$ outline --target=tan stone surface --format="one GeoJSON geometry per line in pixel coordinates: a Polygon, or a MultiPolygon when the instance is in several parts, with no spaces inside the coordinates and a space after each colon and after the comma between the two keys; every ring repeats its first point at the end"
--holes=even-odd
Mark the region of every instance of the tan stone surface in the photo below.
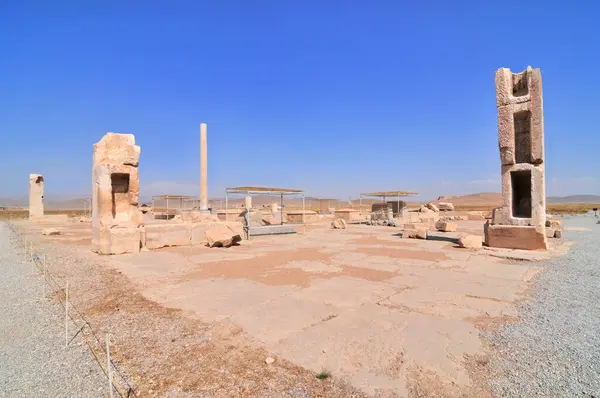
{"type": "MultiPolygon", "coordinates": [[[[166,310],[170,315],[209,323],[211,329],[205,334],[212,342],[230,347],[257,347],[266,350],[248,365],[250,369],[270,356],[277,359],[271,366],[287,361],[318,373],[325,367],[337,379],[344,378],[366,393],[381,396],[407,396],[411,368],[426,368],[446,383],[462,388],[470,383],[464,358],[484,351],[478,328],[518,314],[517,307],[540,268],[532,264],[493,257],[505,253],[510,259],[517,255],[516,251],[502,249],[471,251],[457,248],[446,240],[398,239],[398,229],[350,224],[345,231],[331,231],[329,219],[307,227],[307,234],[261,237],[226,250],[215,250],[203,246],[169,247],[133,255],[97,257],[89,253],[90,223],[83,222],[46,225],[23,223],[39,239],[44,239],[55,248],[67,247],[78,250],[86,263],[95,258],[110,275],[122,274],[129,291],[150,301],[152,306],[166,310]],[[220,338],[219,324],[230,321],[238,331],[236,342],[220,338]],[[40,231],[47,226],[64,229],[63,235],[43,238],[40,231]]],[[[177,352],[170,343],[163,348],[182,365],[195,360],[197,353],[187,355],[186,349],[177,352]]],[[[481,233],[483,221],[457,221],[459,230],[470,234],[481,233]]],[[[115,309],[114,292],[107,290],[105,307],[111,315],[115,309]]],[[[181,318],[171,318],[166,324],[169,329],[177,328],[181,318]]],[[[528,251],[526,259],[534,259],[549,252],[528,251]]],[[[198,336],[192,332],[191,340],[198,341],[198,336]]],[[[128,342],[123,338],[118,347],[128,342]]],[[[151,314],[143,307],[143,315],[151,314]]]]}
{"type": "Polygon", "coordinates": [[[242,240],[241,235],[230,226],[226,224],[218,224],[211,228],[206,231],[205,236],[206,234],[207,245],[210,247],[229,247],[241,241],[242,240]]]}
{"type": "Polygon", "coordinates": [[[539,231],[534,227],[524,226],[500,225],[487,225],[486,238],[486,243],[491,247],[531,250],[548,250],[548,245],[545,230],[539,231]]]}
{"type": "Polygon", "coordinates": [[[526,233],[518,229],[496,229],[487,235],[486,242],[493,247],[506,247],[511,244],[515,244],[515,248],[529,247],[534,248],[547,247],[547,243],[540,241],[539,236],[546,236],[546,210],[543,119],[542,87],[540,70],[529,67],[521,73],[512,73],[508,68],[501,68],[495,74],[498,114],[498,142],[500,154],[502,183],[502,207],[494,210],[492,217],[492,226],[516,226],[533,228],[536,233],[526,233]],[[532,239],[532,242],[519,243],[512,235],[519,235],[524,239],[532,239]]]}
{"type": "Polygon", "coordinates": [[[477,235],[464,235],[459,238],[459,246],[463,248],[472,249],[478,249],[482,247],[482,237],[477,235]]]}
{"type": "Polygon", "coordinates": [[[447,232],[456,232],[457,228],[457,224],[455,223],[442,221],[438,221],[435,225],[435,226],[438,231],[447,232]]]}
{"type": "Polygon", "coordinates": [[[130,252],[140,252],[140,234],[139,227],[142,221],[142,214],[138,208],[139,192],[139,185],[138,168],[140,152],[140,147],[135,145],[135,137],[130,134],[107,133],[99,142],[94,145],[93,156],[92,181],[93,186],[92,195],[92,225],[93,229],[92,246],[92,251],[102,254],[120,254],[130,252]]]}
{"type": "Polygon", "coordinates": [[[42,232],[42,235],[52,236],[53,235],[60,235],[61,231],[59,229],[55,228],[44,228],[42,232]]]}
{"type": "Polygon", "coordinates": [[[427,202],[426,207],[435,212],[439,212],[440,211],[438,207],[439,206],[437,206],[433,203],[428,203],[427,202]]]}
{"type": "Polygon", "coordinates": [[[44,179],[42,175],[36,174],[30,174],[29,179],[29,218],[33,218],[40,217],[44,216],[44,206],[43,202],[44,194],[44,179]]]}
{"type": "Polygon", "coordinates": [[[166,223],[162,224],[149,224],[144,226],[145,234],[145,246],[149,249],[156,249],[171,246],[188,246],[192,244],[192,224],[188,223],[166,223]]]}
{"type": "Polygon", "coordinates": [[[403,238],[422,239],[427,239],[427,228],[425,227],[418,227],[414,229],[405,229],[402,236],[403,238]]]}
{"type": "Polygon", "coordinates": [[[334,229],[346,229],[347,227],[346,221],[340,218],[335,218],[331,223],[331,228],[334,229]]]}
{"type": "Polygon", "coordinates": [[[437,205],[440,211],[454,211],[454,206],[452,203],[448,202],[439,202],[437,205]]]}

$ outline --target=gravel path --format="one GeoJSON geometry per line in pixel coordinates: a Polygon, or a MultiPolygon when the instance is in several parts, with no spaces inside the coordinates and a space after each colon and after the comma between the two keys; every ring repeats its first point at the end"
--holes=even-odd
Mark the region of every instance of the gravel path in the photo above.
{"type": "Polygon", "coordinates": [[[564,397],[600,397],[600,227],[593,216],[576,216],[565,219],[564,227],[584,227],[590,229],[585,231],[565,231],[565,238],[575,242],[566,255],[544,263],[545,271],[537,280],[532,301],[523,303],[521,309],[522,322],[501,328],[498,332],[488,335],[488,340],[499,355],[495,355],[490,364],[500,377],[492,381],[492,390],[501,397],[528,397],[541,396],[564,397]]]}
{"type": "Polygon", "coordinates": [[[9,226],[4,222],[0,222],[0,396],[13,397],[101,397],[108,396],[107,380],[87,347],[79,338],[75,338],[65,350],[64,317],[63,308],[56,300],[42,299],[42,279],[39,275],[31,276],[31,264],[24,261],[9,226]]]}

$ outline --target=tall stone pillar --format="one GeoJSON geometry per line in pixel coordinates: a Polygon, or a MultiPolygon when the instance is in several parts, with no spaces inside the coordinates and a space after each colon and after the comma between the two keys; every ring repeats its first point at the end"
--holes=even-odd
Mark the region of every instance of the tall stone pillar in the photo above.
{"type": "Polygon", "coordinates": [[[43,203],[44,191],[44,179],[42,175],[36,174],[30,174],[29,179],[29,218],[40,217],[44,216],[44,207],[43,203]]]}
{"type": "Polygon", "coordinates": [[[544,140],[542,82],[540,70],[528,67],[524,72],[514,74],[507,68],[502,68],[497,71],[495,76],[498,116],[498,133],[502,180],[502,207],[494,210],[491,223],[486,224],[485,229],[486,242],[488,246],[519,249],[547,249],[548,245],[545,231],[546,215],[544,140]]]}
{"type": "Polygon", "coordinates": [[[201,213],[206,214],[209,212],[208,205],[208,193],[207,170],[207,124],[203,122],[200,126],[200,209],[201,213]]]}
{"type": "Polygon", "coordinates": [[[252,199],[251,195],[247,194],[245,197],[245,205],[244,205],[246,209],[251,209],[252,207],[252,199]]]}
{"type": "Polygon", "coordinates": [[[94,144],[93,153],[92,181],[93,185],[92,194],[92,251],[102,254],[118,254],[139,252],[142,241],[142,231],[140,227],[142,220],[141,212],[138,207],[139,195],[139,180],[138,169],[140,153],[140,147],[135,145],[135,137],[131,134],[125,134],[107,133],[98,143],[94,144]]]}

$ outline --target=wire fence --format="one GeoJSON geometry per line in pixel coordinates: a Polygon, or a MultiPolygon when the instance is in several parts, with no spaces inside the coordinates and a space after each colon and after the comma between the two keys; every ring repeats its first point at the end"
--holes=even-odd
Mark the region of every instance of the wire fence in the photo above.
{"type": "Polygon", "coordinates": [[[65,318],[65,348],[69,348],[72,341],[81,334],[83,336],[82,340],[88,347],[93,357],[107,379],[110,398],[116,394],[121,397],[131,397],[136,393],[124,374],[110,357],[110,349],[111,343],[110,334],[106,333],[103,340],[96,332],[90,323],[74,303],[70,294],[68,278],[59,276],[49,272],[45,254],[40,252],[33,247],[33,242],[27,239],[25,235],[17,229],[13,223],[7,223],[19,247],[23,252],[26,261],[31,262],[32,274],[42,276],[43,298],[47,298],[46,286],[50,287],[52,295],[64,310],[65,318]]]}

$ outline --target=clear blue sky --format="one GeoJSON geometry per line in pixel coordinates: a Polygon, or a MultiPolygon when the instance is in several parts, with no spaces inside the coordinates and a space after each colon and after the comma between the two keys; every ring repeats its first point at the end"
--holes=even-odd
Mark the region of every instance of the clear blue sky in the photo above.
{"type": "Polygon", "coordinates": [[[26,195],[29,172],[45,175],[46,197],[91,196],[91,148],[107,131],[133,133],[142,149],[140,168],[142,193],[197,194],[199,174],[199,123],[208,122],[210,196],[220,196],[226,186],[254,184],[304,188],[308,194],[346,198],[368,190],[406,189],[420,191],[424,197],[500,190],[494,71],[503,66],[519,72],[529,65],[542,69],[544,88],[547,194],[600,193],[598,129],[600,122],[600,29],[597,23],[600,3],[589,1],[572,2],[404,1],[33,1],[0,1],[0,197],[26,195]]]}

